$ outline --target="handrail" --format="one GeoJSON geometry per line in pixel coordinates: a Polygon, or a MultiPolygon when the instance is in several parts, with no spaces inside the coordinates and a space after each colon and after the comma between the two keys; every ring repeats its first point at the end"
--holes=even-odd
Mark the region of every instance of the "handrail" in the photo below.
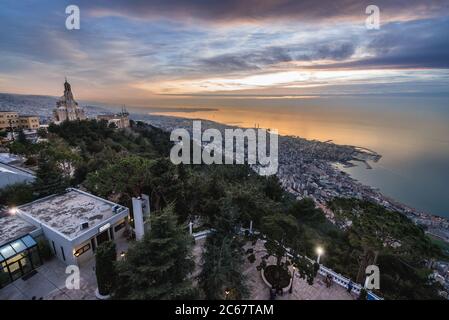
{"type": "MultiPolygon", "coordinates": [[[[350,279],[336,272],[331,269],[324,266],[324,265],[320,264],[320,269],[319,267],[318,273],[323,276],[331,275],[333,282],[345,288],[348,288],[348,284],[352,281],[350,279]]],[[[194,236],[195,241],[206,238],[210,234],[214,232],[213,228],[206,230],[202,231],[192,234],[193,238],[194,236]]],[[[359,284],[353,283],[351,292],[353,292],[359,296],[363,287],[359,284]]],[[[368,300],[383,300],[383,299],[367,289],[368,300]]],[[[286,248],[288,257],[294,257],[290,252],[290,248],[286,248]]],[[[314,263],[316,261],[306,256],[303,257],[310,262],[314,263]]],[[[249,229],[245,228],[241,228],[241,232],[249,231],[249,229]]],[[[252,233],[258,233],[257,231],[252,233]]]]}

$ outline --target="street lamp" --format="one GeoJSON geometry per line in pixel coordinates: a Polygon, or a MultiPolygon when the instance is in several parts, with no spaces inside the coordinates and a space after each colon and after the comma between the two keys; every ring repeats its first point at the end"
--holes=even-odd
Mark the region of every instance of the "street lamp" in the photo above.
{"type": "Polygon", "coordinates": [[[324,251],[322,247],[317,247],[316,250],[317,255],[317,259],[316,261],[319,265],[320,261],[320,259],[321,255],[325,252],[324,251]]]}
{"type": "Polygon", "coordinates": [[[17,208],[16,207],[12,207],[9,209],[9,213],[13,215],[17,213],[17,208]]]}
{"type": "Polygon", "coordinates": [[[290,283],[289,293],[291,294],[293,290],[293,286],[294,278],[296,269],[297,268],[293,266],[293,270],[291,284],[290,283]]]}

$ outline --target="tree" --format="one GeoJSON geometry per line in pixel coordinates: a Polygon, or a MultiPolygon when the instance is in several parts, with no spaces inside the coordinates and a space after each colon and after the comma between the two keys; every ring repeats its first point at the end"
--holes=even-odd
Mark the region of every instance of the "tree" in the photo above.
{"type": "Polygon", "coordinates": [[[423,230],[405,215],[399,212],[391,211],[375,203],[364,200],[340,198],[335,198],[326,205],[334,212],[336,225],[346,225],[341,237],[332,237],[327,263],[335,271],[347,274],[352,278],[357,278],[361,282],[366,265],[377,264],[381,271],[381,289],[378,293],[387,299],[433,299],[438,296],[438,288],[434,285],[430,285],[428,275],[433,272],[426,267],[425,260],[442,257],[440,249],[432,243],[423,230]],[[346,224],[351,221],[350,227],[346,224]]]}
{"type": "Polygon", "coordinates": [[[173,210],[173,206],[169,205],[158,215],[153,214],[151,218],[151,230],[146,232],[143,239],[131,246],[124,261],[120,261],[117,265],[117,282],[112,297],[119,299],[187,299],[195,297],[196,292],[192,285],[191,281],[188,277],[194,269],[194,263],[191,255],[192,239],[185,228],[179,225],[173,210]]]}
{"type": "Polygon", "coordinates": [[[286,255],[286,251],[285,249],[287,246],[292,244],[292,241],[298,233],[299,227],[294,217],[290,215],[282,214],[272,214],[274,215],[267,216],[262,219],[261,231],[267,238],[265,245],[267,252],[271,255],[275,256],[277,261],[277,265],[280,266],[282,260],[286,255]]]}
{"type": "Polygon", "coordinates": [[[98,246],[95,257],[96,261],[95,271],[96,275],[99,294],[104,295],[109,295],[113,288],[115,275],[114,264],[116,260],[116,246],[113,241],[105,242],[98,246]]]}
{"type": "Polygon", "coordinates": [[[18,133],[18,135],[17,142],[21,143],[21,144],[26,146],[27,145],[31,143],[28,141],[26,136],[23,130],[20,130],[18,133]]]}
{"type": "Polygon", "coordinates": [[[151,179],[150,181],[151,174],[150,169],[153,165],[153,161],[137,156],[127,156],[104,168],[96,172],[90,173],[87,177],[86,185],[88,189],[101,196],[110,198],[123,203],[129,202],[131,198],[139,196],[143,193],[145,188],[150,188],[151,179]]]}
{"type": "Polygon", "coordinates": [[[284,193],[281,186],[280,185],[279,180],[276,175],[274,175],[266,177],[264,190],[267,197],[271,199],[276,201],[280,201],[281,200],[284,193]]]}
{"type": "Polygon", "coordinates": [[[36,180],[34,186],[36,191],[40,197],[63,192],[69,185],[69,182],[62,169],[57,162],[52,159],[47,153],[43,151],[40,154],[38,162],[38,169],[36,173],[36,180]]]}
{"type": "Polygon", "coordinates": [[[0,204],[7,206],[17,206],[32,201],[35,197],[33,193],[34,189],[32,185],[28,183],[19,183],[10,185],[0,189],[0,204]]]}
{"type": "Polygon", "coordinates": [[[80,162],[80,158],[76,151],[72,150],[72,148],[63,140],[58,138],[54,138],[51,144],[48,144],[46,148],[41,152],[44,152],[48,158],[49,158],[61,169],[63,174],[66,178],[70,178],[73,174],[75,170],[76,163],[80,162]]]}
{"type": "Polygon", "coordinates": [[[159,210],[170,202],[170,200],[176,200],[179,189],[182,181],[179,179],[177,179],[176,170],[175,166],[171,162],[168,158],[160,158],[154,160],[154,165],[150,169],[151,174],[152,178],[150,186],[151,188],[151,197],[153,201],[154,207],[157,210],[159,210]]]}
{"type": "Polygon", "coordinates": [[[262,268],[266,266],[266,259],[270,256],[276,257],[276,264],[278,268],[287,270],[289,265],[293,265],[298,269],[298,273],[301,278],[306,279],[311,286],[315,277],[316,277],[319,266],[305,257],[299,254],[298,249],[300,245],[298,242],[298,236],[301,229],[296,220],[293,216],[285,214],[275,214],[270,216],[265,217],[262,221],[261,229],[266,238],[265,247],[268,253],[261,263],[262,268]]]}
{"type": "Polygon", "coordinates": [[[202,258],[203,260],[202,270],[199,276],[199,284],[205,295],[206,299],[212,299],[214,300],[226,298],[225,291],[229,291],[227,298],[234,299],[242,299],[247,295],[248,291],[242,271],[242,267],[244,260],[243,243],[238,234],[236,229],[237,221],[237,213],[230,203],[223,203],[221,214],[217,215],[214,226],[215,232],[206,239],[205,248],[202,258]]]}
{"type": "Polygon", "coordinates": [[[301,200],[295,201],[291,207],[287,212],[296,218],[300,224],[301,223],[316,224],[323,223],[327,220],[322,210],[318,208],[317,209],[313,200],[309,198],[306,198],[301,200]]]}
{"type": "Polygon", "coordinates": [[[16,140],[16,141],[11,142],[8,146],[9,152],[13,154],[24,155],[30,154],[29,153],[28,145],[23,144],[16,140]]]}
{"type": "Polygon", "coordinates": [[[48,135],[48,133],[46,129],[44,128],[39,128],[37,131],[38,136],[41,138],[46,139],[48,135]]]}

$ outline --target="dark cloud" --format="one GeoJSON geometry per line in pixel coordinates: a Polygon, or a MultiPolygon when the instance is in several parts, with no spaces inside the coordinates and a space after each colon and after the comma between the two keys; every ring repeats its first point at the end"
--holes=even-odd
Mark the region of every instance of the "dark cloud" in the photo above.
{"type": "Polygon", "coordinates": [[[313,43],[295,49],[296,55],[294,59],[296,61],[303,61],[326,60],[333,60],[338,61],[347,59],[351,57],[354,53],[356,49],[356,41],[352,42],[345,40],[341,41],[332,39],[325,43],[321,43],[317,44],[313,43]]]}
{"type": "Polygon", "coordinates": [[[206,71],[213,72],[228,72],[259,69],[266,66],[279,63],[293,61],[288,48],[276,47],[270,47],[263,50],[254,51],[245,53],[246,52],[241,52],[233,54],[228,54],[218,55],[210,58],[200,59],[198,62],[200,66],[206,71]]]}
{"type": "Polygon", "coordinates": [[[341,60],[346,59],[350,57],[354,54],[355,50],[355,45],[350,42],[343,42],[341,43],[334,43],[325,45],[318,47],[316,53],[312,56],[312,60],[328,59],[341,60]]]}
{"type": "Polygon", "coordinates": [[[365,8],[369,5],[374,4],[380,7],[381,11],[385,16],[394,17],[403,15],[436,16],[443,14],[449,7],[449,2],[445,0],[398,0],[394,1],[384,0],[369,1],[365,0],[324,0],[320,1],[312,0],[183,0],[136,0],[132,1],[124,0],[83,0],[79,3],[84,7],[101,14],[122,15],[140,18],[156,18],[160,17],[171,18],[194,18],[209,21],[224,22],[228,21],[288,18],[300,19],[309,21],[319,19],[335,19],[360,17],[364,20],[365,14],[365,8]]]}
{"type": "MultiPolygon", "coordinates": [[[[323,65],[322,68],[442,68],[446,69],[449,68],[449,38],[446,31],[449,30],[449,19],[444,19],[422,20],[403,23],[393,23],[385,26],[378,32],[372,34],[372,38],[368,43],[364,49],[372,55],[368,58],[362,59],[355,61],[336,63],[329,65],[323,65]]],[[[320,66],[314,66],[314,68],[320,68],[320,66]]]]}
{"type": "Polygon", "coordinates": [[[310,61],[328,59],[338,61],[346,59],[352,56],[355,51],[355,45],[347,41],[333,41],[332,43],[314,44],[306,45],[298,47],[294,46],[284,47],[270,47],[260,50],[249,52],[242,52],[231,54],[218,55],[213,57],[199,60],[199,64],[205,71],[214,72],[227,72],[262,69],[267,66],[274,65],[279,63],[295,61],[310,61]]]}
{"type": "Polygon", "coordinates": [[[238,51],[233,54],[218,55],[207,59],[199,60],[199,65],[203,72],[217,72],[222,73],[249,70],[262,70],[268,66],[284,62],[297,61],[311,61],[330,60],[330,63],[313,65],[303,67],[313,69],[335,69],[339,68],[358,69],[418,69],[422,68],[449,69],[449,38],[446,33],[449,28],[449,18],[440,18],[387,24],[377,31],[373,32],[368,32],[351,40],[342,40],[331,37],[327,40],[312,41],[299,45],[289,44],[284,47],[271,47],[260,49],[238,51]],[[353,59],[357,49],[366,54],[366,58],[353,59]]]}

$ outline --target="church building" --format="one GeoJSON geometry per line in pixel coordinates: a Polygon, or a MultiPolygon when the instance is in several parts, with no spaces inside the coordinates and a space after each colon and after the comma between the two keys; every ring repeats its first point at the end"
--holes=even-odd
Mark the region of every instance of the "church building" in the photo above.
{"type": "Polygon", "coordinates": [[[83,108],[79,107],[78,103],[74,100],[73,94],[71,90],[71,86],[66,79],[64,85],[64,95],[56,102],[56,107],[53,111],[54,120],[57,124],[67,120],[69,121],[80,120],[85,120],[86,118],[83,108]]]}

